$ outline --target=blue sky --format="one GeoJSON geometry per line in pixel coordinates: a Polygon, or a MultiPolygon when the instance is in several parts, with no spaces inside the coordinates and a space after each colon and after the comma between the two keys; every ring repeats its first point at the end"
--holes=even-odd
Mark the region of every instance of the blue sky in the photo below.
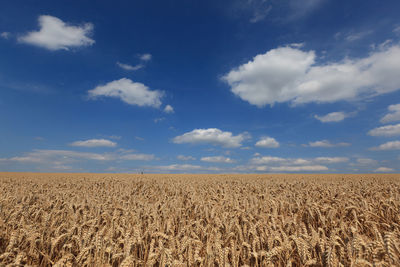
{"type": "Polygon", "coordinates": [[[394,0],[382,1],[289,0],[179,1],[88,1],[17,1],[3,2],[0,14],[0,171],[92,172],[233,173],[278,173],[282,172],[337,173],[399,172],[400,126],[400,2],[394,0]]]}

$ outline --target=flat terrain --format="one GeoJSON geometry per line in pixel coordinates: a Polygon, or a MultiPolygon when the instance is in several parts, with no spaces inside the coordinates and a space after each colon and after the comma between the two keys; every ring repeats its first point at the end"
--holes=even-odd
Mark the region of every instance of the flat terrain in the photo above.
{"type": "Polygon", "coordinates": [[[51,174],[29,173],[0,173],[0,265],[81,266],[276,266],[400,266],[400,175],[341,175],[182,175],[51,174]]]}

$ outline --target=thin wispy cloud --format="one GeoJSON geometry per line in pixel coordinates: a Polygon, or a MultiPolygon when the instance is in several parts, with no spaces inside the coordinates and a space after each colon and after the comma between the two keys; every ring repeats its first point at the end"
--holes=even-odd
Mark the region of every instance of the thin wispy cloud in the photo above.
{"type": "Polygon", "coordinates": [[[192,156],[178,155],[177,158],[179,160],[185,161],[196,160],[196,158],[192,156]]]}
{"type": "Polygon", "coordinates": [[[348,34],[345,38],[346,41],[352,42],[360,40],[373,33],[373,31],[369,30],[370,31],[365,31],[354,33],[348,34]]]}
{"type": "Polygon", "coordinates": [[[89,164],[93,162],[104,165],[113,164],[117,162],[142,161],[153,161],[158,159],[153,154],[133,153],[128,150],[118,150],[113,152],[101,153],[84,152],[80,151],[66,150],[57,150],[37,149],[30,152],[26,152],[21,155],[8,158],[0,158],[0,163],[4,163],[11,164],[9,163],[19,164],[19,166],[34,166],[38,168],[46,170],[57,169],[63,170],[72,169],[77,169],[77,166],[82,163],[89,164]]]}
{"type": "Polygon", "coordinates": [[[125,160],[143,161],[150,161],[155,159],[155,156],[152,154],[127,154],[119,157],[120,159],[125,160]]]}
{"type": "Polygon", "coordinates": [[[143,54],[139,55],[140,60],[145,61],[150,61],[152,59],[152,55],[148,53],[143,54]]]}
{"type": "Polygon", "coordinates": [[[373,159],[367,158],[359,158],[356,160],[358,164],[365,165],[374,165],[378,163],[379,162],[373,159]]]}
{"type": "Polygon", "coordinates": [[[8,32],[2,32],[1,34],[0,32],[0,37],[4,39],[9,39],[9,38],[11,34],[8,32]]]}
{"type": "Polygon", "coordinates": [[[133,71],[138,70],[144,67],[144,65],[143,64],[139,64],[134,66],[131,65],[118,62],[115,64],[121,68],[128,71],[133,71]]]}
{"type": "Polygon", "coordinates": [[[164,121],[165,121],[166,118],[164,117],[158,117],[160,118],[156,118],[152,121],[154,121],[154,123],[158,123],[164,121]]]}
{"type": "Polygon", "coordinates": [[[376,169],[375,168],[374,172],[379,173],[395,172],[394,171],[394,169],[386,167],[380,167],[376,169]]]}

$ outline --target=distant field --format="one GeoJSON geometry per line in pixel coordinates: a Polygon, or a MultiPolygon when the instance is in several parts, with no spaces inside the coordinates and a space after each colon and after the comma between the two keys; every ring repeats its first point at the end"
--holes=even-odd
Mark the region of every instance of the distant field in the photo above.
{"type": "Polygon", "coordinates": [[[400,266],[400,175],[245,175],[159,175],[72,174],[0,173],[0,265],[81,266],[276,266],[400,266]]]}

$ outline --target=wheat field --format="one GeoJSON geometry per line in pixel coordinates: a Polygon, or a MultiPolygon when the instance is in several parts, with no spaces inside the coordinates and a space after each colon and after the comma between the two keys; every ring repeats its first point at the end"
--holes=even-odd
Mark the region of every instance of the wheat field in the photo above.
{"type": "Polygon", "coordinates": [[[215,266],[400,266],[400,175],[178,175],[54,174],[24,173],[0,173],[0,266],[215,266]]]}

